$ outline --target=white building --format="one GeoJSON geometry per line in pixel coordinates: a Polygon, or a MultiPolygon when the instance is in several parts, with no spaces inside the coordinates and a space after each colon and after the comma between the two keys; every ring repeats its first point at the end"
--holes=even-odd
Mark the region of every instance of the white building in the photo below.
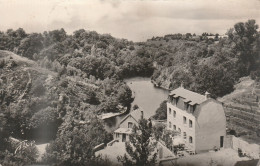
{"type": "Polygon", "coordinates": [[[188,90],[181,87],[172,91],[169,95],[167,105],[167,129],[171,130],[175,130],[179,132],[183,143],[184,143],[187,150],[188,151],[196,153],[216,148],[220,148],[224,146],[224,140],[226,136],[226,120],[224,111],[223,107],[221,103],[209,97],[208,93],[205,94],[205,96],[188,90]]]}

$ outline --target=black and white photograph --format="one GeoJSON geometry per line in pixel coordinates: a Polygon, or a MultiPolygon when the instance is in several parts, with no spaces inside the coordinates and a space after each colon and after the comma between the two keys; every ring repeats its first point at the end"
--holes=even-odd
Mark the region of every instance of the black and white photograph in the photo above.
{"type": "Polygon", "coordinates": [[[260,166],[260,11],[260,0],[53,0],[0,0],[0,166],[260,166]]]}

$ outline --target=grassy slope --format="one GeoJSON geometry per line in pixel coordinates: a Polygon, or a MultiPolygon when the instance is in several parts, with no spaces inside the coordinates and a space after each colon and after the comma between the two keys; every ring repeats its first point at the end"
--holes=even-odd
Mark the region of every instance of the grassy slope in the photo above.
{"type": "Polygon", "coordinates": [[[225,96],[219,99],[219,100],[223,102],[225,106],[225,112],[226,110],[228,128],[236,130],[237,134],[241,134],[241,137],[250,142],[255,142],[259,144],[260,144],[260,140],[258,136],[256,134],[257,129],[259,128],[260,120],[259,98],[260,96],[260,84],[252,80],[248,77],[243,77],[245,78],[241,78],[239,83],[235,85],[235,89],[232,93],[225,96]]]}
{"type": "MultiPolygon", "coordinates": [[[[26,124],[26,127],[30,125],[32,118],[36,113],[48,107],[52,107],[56,110],[61,102],[60,100],[60,96],[67,96],[67,102],[64,103],[65,107],[77,108],[84,112],[84,116],[88,114],[96,114],[95,110],[101,110],[102,105],[91,104],[86,100],[89,96],[90,91],[95,91],[97,97],[101,102],[109,100],[100,87],[103,83],[101,80],[99,85],[95,85],[91,82],[82,78],[66,76],[57,77],[58,73],[41,67],[36,62],[7,51],[0,51],[0,60],[5,59],[5,67],[0,69],[0,92],[4,94],[2,100],[0,97],[0,113],[3,111],[10,111],[12,115],[18,118],[26,116],[26,121],[22,118],[17,125],[26,124]],[[66,86],[62,86],[61,84],[66,84],[66,86]],[[41,90],[43,86],[43,90],[41,90]]],[[[18,133],[15,130],[14,133],[18,133]]]]}

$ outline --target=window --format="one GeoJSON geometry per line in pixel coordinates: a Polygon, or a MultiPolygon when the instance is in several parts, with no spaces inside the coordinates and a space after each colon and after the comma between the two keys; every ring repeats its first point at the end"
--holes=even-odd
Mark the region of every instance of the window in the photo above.
{"type": "Polygon", "coordinates": [[[171,108],[169,108],[169,114],[171,114],[171,108]]]}
{"type": "Polygon", "coordinates": [[[133,127],[133,123],[132,122],[128,122],[128,128],[132,128],[133,127]]]}
{"type": "Polygon", "coordinates": [[[192,120],[189,120],[189,127],[192,128],[192,120]]]}
{"type": "Polygon", "coordinates": [[[176,118],[176,111],[174,111],[173,114],[174,118],[176,118]]]}
{"type": "Polygon", "coordinates": [[[185,133],[187,132],[183,132],[183,139],[186,139],[187,134],[185,133]]]}
{"type": "Polygon", "coordinates": [[[116,133],[116,138],[120,137],[119,136],[119,133],[116,133]]]}
{"type": "Polygon", "coordinates": [[[176,98],[175,105],[179,104],[178,103],[179,98],[176,98]]]}
{"type": "Polygon", "coordinates": [[[183,123],[186,124],[187,123],[187,119],[184,115],[183,117],[183,123]]]}
{"type": "Polygon", "coordinates": [[[193,143],[193,139],[190,135],[189,139],[189,143],[193,143]]]}
{"type": "Polygon", "coordinates": [[[176,99],[172,97],[172,101],[171,99],[172,103],[173,104],[175,105],[176,101],[176,99]]]}
{"type": "Polygon", "coordinates": [[[193,108],[192,113],[193,111],[193,114],[196,109],[196,105],[194,105],[193,108]]]}
{"type": "Polygon", "coordinates": [[[171,122],[169,122],[169,128],[171,128],[171,122]]]}
{"type": "Polygon", "coordinates": [[[176,125],[173,125],[174,130],[176,130],[176,125]]]}
{"type": "Polygon", "coordinates": [[[194,111],[194,106],[190,106],[190,113],[193,113],[194,111]]]}
{"type": "Polygon", "coordinates": [[[185,101],[184,104],[185,110],[188,110],[188,105],[185,101]]]}

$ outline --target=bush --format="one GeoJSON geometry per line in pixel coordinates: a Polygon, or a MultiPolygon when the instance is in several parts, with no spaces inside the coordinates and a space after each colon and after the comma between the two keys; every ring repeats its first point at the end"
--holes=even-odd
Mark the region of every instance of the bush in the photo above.
{"type": "Polygon", "coordinates": [[[260,80],[260,68],[259,70],[251,71],[250,74],[251,79],[258,81],[260,80]]]}
{"type": "Polygon", "coordinates": [[[7,143],[10,145],[8,151],[7,149],[3,152],[0,151],[0,163],[4,166],[22,166],[30,164],[35,163],[39,153],[34,143],[35,142],[29,142],[25,143],[28,145],[22,145],[21,146],[22,142],[10,143],[11,142],[7,143]],[[21,148],[16,148],[19,147],[21,148]]]}
{"type": "Polygon", "coordinates": [[[30,120],[30,127],[33,128],[37,128],[45,125],[54,123],[56,120],[57,116],[55,112],[55,109],[50,107],[48,107],[46,108],[41,110],[34,114],[30,120]]]}
{"type": "Polygon", "coordinates": [[[43,87],[43,83],[46,81],[44,79],[38,78],[38,80],[37,78],[35,82],[32,86],[32,94],[37,97],[44,95],[46,90],[44,86],[43,87]]]}
{"type": "Polygon", "coordinates": [[[135,48],[132,44],[129,48],[129,50],[135,50],[135,48]]]}
{"type": "Polygon", "coordinates": [[[0,61],[0,68],[3,68],[5,65],[5,60],[3,59],[1,60],[0,61]]]}

